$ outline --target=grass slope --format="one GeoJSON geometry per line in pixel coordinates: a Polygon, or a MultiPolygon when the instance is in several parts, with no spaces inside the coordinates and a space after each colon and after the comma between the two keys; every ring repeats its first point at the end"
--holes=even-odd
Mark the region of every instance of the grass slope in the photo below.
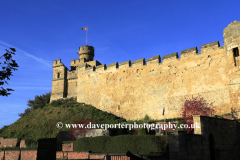
{"type": "Polygon", "coordinates": [[[104,112],[90,105],[82,104],[84,103],[79,103],[72,99],[67,99],[63,100],[59,100],[45,106],[46,107],[36,109],[31,112],[25,116],[19,119],[14,123],[9,126],[4,128],[4,129],[0,135],[0,137],[8,138],[29,139],[36,141],[41,138],[55,138],[59,131],[66,131],[71,130],[64,127],[61,130],[56,127],[57,122],[61,122],[64,124],[70,124],[74,122],[74,120],[80,121],[85,117],[96,120],[100,124],[105,124],[107,123],[112,124],[116,124],[127,121],[124,119],[116,116],[110,113],[104,112]]]}
{"type": "MultiPolygon", "coordinates": [[[[18,140],[26,140],[28,146],[29,142],[35,142],[35,145],[38,139],[45,138],[55,138],[60,131],[69,131],[71,130],[66,128],[58,129],[56,126],[57,122],[61,122],[64,124],[69,124],[74,123],[74,120],[80,121],[85,117],[97,121],[98,124],[115,124],[122,123],[133,124],[135,121],[138,125],[147,122],[158,122],[164,120],[152,120],[147,114],[144,119],[138,120],[134,120],[126,121],[126,119],[119,117],[107,112],[102,111],[90,105],[87,105],[83,103],[78,103],[75,99],[69,98],[71,99],[61,99],[51,102],[53,103],[48,104],[42,108],[35,109],[26,115],[20,118],[14,123],[8,126],[3,127],[0,131],[0,137],[9,138],[18,138],[18,140]]],[[[178,120],[179,118],[165,120],[168,121],[178,120]]]]}

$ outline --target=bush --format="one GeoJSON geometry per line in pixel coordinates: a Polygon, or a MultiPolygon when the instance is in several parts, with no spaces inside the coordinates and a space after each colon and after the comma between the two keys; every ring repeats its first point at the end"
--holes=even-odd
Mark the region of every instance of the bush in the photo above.
{"type": "Polygon", "coordinates": [[[73,103],[74,105],[76,102],[76,98],[71,97],[71,98],[62,99],[54,100],[49,104],[53,107],[58,107],[64,105],[63,107],[66,108],[71,107],[73,103]]]}
{"type": "Polygon", "coordinates": [[[182,120],[178,121],[178,123],[176,129],[181,131],[185,131],[185,129],[184,128],[180,128],[181,123],[182,124],[186,124],[184,122],[184,120],[182,120]]]}
{"type": "MultiPolygon", "coordinates": [[[[209,116],[213,116],[215,112],[214,107],[209,106],[209,104],[210,103],[206,103],[206,99],[205,101],[202,97],[201,99],[199,94],[199,97],[193,98],[193,96],[192,95],[192,99],[186,100],[182,108],[182,118],[186,125],[187,123],[188,127],[188,128],[185,129],[188,133],[193,134],[194,132],[193,128],[190,127],[192,127],[191,124],[193,124],[193,115],[209,116]]],[[[210,104],[211,106],[213,103],[210,104]]]]}
{"type": "Polygon", "coordinates": [[[38,144],[37,140],[27,139],[26,138],[25,143],[28,148],[33,148],[38,146],[38,144]]]}
{"type": "Polygon", "coordinates": [[[145,128],[139,128],[138,131],[138,135],[146,135],[147,133],[147,129],[145,128]]]}
{"type": "Polygon", "coordinates": [[[0,130],[0,134],[4,132],[9,126],[10,125],[4,125],[0,130]]]}

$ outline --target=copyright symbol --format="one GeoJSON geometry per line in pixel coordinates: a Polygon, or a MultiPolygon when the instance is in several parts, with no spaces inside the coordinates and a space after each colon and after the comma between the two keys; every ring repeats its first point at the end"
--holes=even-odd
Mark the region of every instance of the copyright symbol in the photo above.
{"type": "Polygon", "coordinates": [[[60,129],[63,127],[63,123],[62,122],[58,122],[56,125],[57,128],[60,129]]]}

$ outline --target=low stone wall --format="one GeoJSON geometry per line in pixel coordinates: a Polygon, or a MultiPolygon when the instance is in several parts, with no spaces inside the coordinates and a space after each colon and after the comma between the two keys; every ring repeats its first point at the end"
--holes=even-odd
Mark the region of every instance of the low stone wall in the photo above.
{"type": "Polygon", "coordinates": [[[21,140],[20,144],[20,148],[26,148],[26,145],[24,140],[21,140]]]}
{"type": "MultiPolygon", "coordinates": [[[[56,154],[56,158],[61,158],[62,160],[65,156],[65,159],[102,159],[107,160],[107,157],[110,157],[110,159],[118,159],[116,158],[123,160],[135,160],[135,158],[130,157],[125,154],[127,153],[116,153],[112,154],[104,153],[94,153],[75,151],[57,151],[56,154]]],[[[36,160],[37,158],[37,150],[19,151],[9,151],[5,150],[7,151],[0,151],[0,159],[9,160],[20,160],[18,159],[25,160],[36,160]]]]}
{"type": "Polygon", "coordinates": [[[73,143],[69,143],[71,144],[62,144],[62,151],[73,151],[73,143]]]}
{"type": "Polygon", "coordinates": [[[186,134],[186,131],[173,131],[169,132],[168,140],[169,144],[170,160],[195,160],[210,159],[212,156],[212,159],[224,160],[229,159],[239,159],[240,155],[239,148],[240,150],[240,137],[239,139],[240,131],[240,123],[235,120],[222,119],[210,117],[200,116],[193,115],[193,119],[195,126],[193,135],[189,134],[186,134]]]}
{"type": "Polygon", "coordinates": [[[18,159],[25,160],[36,160],[37,156],[37,150],[33,150],[21,151],[19,150],[11,151],[5,150],[7,151],[0,151],[0,159],[3,160],[1,159],[8,160],[20,160],[18,159]]]}
{"type": "Polygon", "coordinates": [[[9,138],[3,139],[5,138],[0,137],[0,148],[3,147],[16,147],[18,139],[16,138],[9,138]]]}

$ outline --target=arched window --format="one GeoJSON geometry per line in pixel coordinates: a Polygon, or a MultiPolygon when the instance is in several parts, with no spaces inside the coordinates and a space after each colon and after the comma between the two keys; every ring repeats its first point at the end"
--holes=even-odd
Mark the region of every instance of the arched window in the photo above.
{"type": "Polygon", "coordinates": [[[60,78],[60,73],[58,73],[57,76],[57,78],[60,78]]]}

